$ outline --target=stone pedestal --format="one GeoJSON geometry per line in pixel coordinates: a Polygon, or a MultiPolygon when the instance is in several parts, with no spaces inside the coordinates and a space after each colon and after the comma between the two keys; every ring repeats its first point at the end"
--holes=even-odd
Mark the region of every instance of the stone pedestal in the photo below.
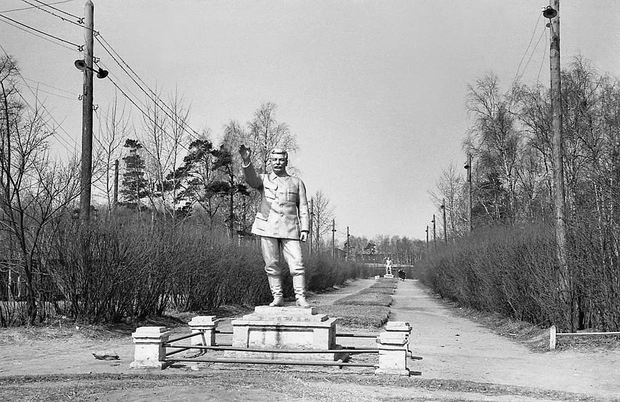
{"type": "Polygon", "coordinates": [[[396,321],[388,321],[385,326],[385,331],[395,333],[401,333],[406,335],[407,339],[406,348],[409,355],[412,356],[412,352],[410,348],[410,344],[411,334],[412,328],[408,322],[396,321]]]}
{"type": "Polygon", "coordinates": [[[386,274],[385,273],[384,278],[389,279],[393,279],[394,277],[394,275],[392,274],[386,274]]]}
{"type": "Polygon", "coordinates": [[[232,321],[233,331],[233,347],[256,349],[269,349],[269,352],[226,351],[226,356],[233,357],[255,359],[290,360],[324,360],[333,361],[342,358],[339,353],[277,353],[277,349],[296,350],[335,350],[340,347],[336,344],[336,319],[331,319],[324,315],[317,314],[313,308],[258,306],[253,313],[232,321]]]}
{"type": "Polygon", "coordinates": [[[408,335],[402,332],[382,332],[376,341],[379,343],[379,367],[375,371],[376,374],[382,374],[408,376],[411,374],[407,366],[407,351],[408,335]]]}
{"type": "Polygon", "coordinates": [[[162,345],[168,341],[170,333],[165,327],[138,327],[132,335],[135,345],[134,360],[130,365],[131,368],[153,368],[164,369],[165,349],[162,345]]]}
{"type": "Polygon", "coordinates": [[[203,335],[190,337],[192,346],[214,346],[216,342],[215,340],[217,321],[215,316],[196,316],[188,323],[191,329],[192,334],[200,333],[203,335]]]}

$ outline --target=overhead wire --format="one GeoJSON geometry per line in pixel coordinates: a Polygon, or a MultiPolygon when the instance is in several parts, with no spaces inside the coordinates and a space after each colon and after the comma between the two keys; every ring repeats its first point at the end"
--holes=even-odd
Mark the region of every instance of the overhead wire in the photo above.
{"type": "MultiPolygon", "coordinates": [[[[176,115],[176,112],[165,103],[140,77],[118,53],[112,47],[100,33],[96,38],[103,48],[139,88],[146,94],[148,98],[161,108],[169,118],[173,118],[171,114],[176,115]],[[158,104],[160,103],[165,106],[167,110],[165,110],[158,104]],[[148,93],[143,87],[144,85],[148,90],[148,93]]],[[[201,135],[188,125],[185,124],[191,132],[184,129],[194,140],[201,135]]]]}
{"type": "MultiPolygon", "coordinates": [[[[160,98],[140,77],[129,65],[98,32],[93,30],[94,36],[103,48],[123,71],[146,96],[158,108],[169,118],[174,120],[178,119],[177,113],[160,98]]],[[[81,52],[84,47],[75,43],[66,40],[0,14],[0,17],[11,22],[5,22],[22,29],[26,28],[34,32],[25,31],[46,40],[51,41],[49,38],[74,46],[81,52]]],[[[158,123],[143,109],[147,107],[144,103],[140,105],[128,93],[129,91],[133,97],[138,98],[130,89],[122,90],[120,84],[108,76],[113,85],[134,105],[140,113],[165,134],[169,136],[164,128],[158,123]]],[[[83,19],[77,16],[38,0],[32,0],[39,4],[57,11],[77,20],[78,22],[71,21],[64,17],[34,4],[27,0],[21,0],[32,8],[36,8],[64,21],[85,28],[83,25],[83,19]]],[[[184,121],[179,127],[194,139],[201,135],[193,129],[184,121]]],[[[187,150],[189,149],[182,144],[179,144],[187,150]]],[[[50,95],[59,96],[63,96],[49,93],[50,95]]],[[[59,4],[64,2],[53,3],[59,4]]]]}
{"type": "Polygon", "coordinates": [[[61,38],[30,26],[24,23],[15,20],[0,13],[0,17],[13,23],[28,29],[37,33],[54,39],[60,42],[71,45],[75,47],[80,51],[83,49],[83,45],[79,45],[70,41],[61,38]]]}
{"type": "MultiPolygon", "coordinates": [[[[112,83],[130,103],[132,103],[140,113],[150,121],[153,125],[159,129],[164,133],[167,133],[164,129],[159,123],[154,120],[152,116],[139,107],[133,99],[112,79],[109,74],[107,78],[112,82],[112,83]]],[[[142,148],[153,157],[155,156],[146,148],[142,148]]],[[[190,150],[184,145],[181,143],[179,145],[188,151],[190,150]]]]}
{"type": "MultiPolygon", "coordinates": [[[[30,34],[37,37],[47,41],[56,45],[73,51],[75,49],[64,44],[53,41],[53,40],[42,35],[40,35],[34,32],[29,31],[26,29],[16,24],[6,21],[3,22],[5,23],[30,34]]],[[[78,46],[78,50],[80,50],[81,52],[81,50],[78,46]]],[[[1,15],[0,13],[0,17],[4,17],[1,15]]]]}
{"type": "Polygon", "coordinates": [[[513,82],[517,82],[521,78],[523,74],[519,75],[519,72],[522,64],[533,41],[540,21],[542,17],[542,13],[540,13],[538,18],[535,24],[528,44],[520,60],[513,82]]]}
{"type": "Polygon", "coordinates": [[[70,2],[75,0],[69,0],[61,1],[54,3],[46,3],[39,0],[34,0],[35,2],[59,12],[76,19],[80,20],[83,18],[74,15],[65,11],[64,10],[53,7],[53,5],[70,2]]]}
{"type": "MultiPolygon", "coordinates": [[[[60,131],[64,132],[69,139],[72,139],[72,138],[55,118],[42,102],[39,101],[35,91],[31,88],[26,79],[18,69],[17,73],[31,93],[34,97],[37,107],[41,107],[55,124],[60,131]]],[[[68,152],[71,152],[71,145],[73,145],[73,150],[75,150],[77,146],[77,142],[73,140],[73,144],[69,143],[69,141],[64,138],[60,136],[54,136],[68,152]]],[[[31,110],[35,111],[38,109],[30,105],[21,92],[17,88],[16,90],[20,97],[26,104],[31,110]]],[[[0,43],[0,48],[3,52],[6,57],[10,57],[4,48],[0,43]]],[[[52,127],[47,127],[54,132],[58,131],[52,127]]]]}
{"type": "MultiPolygon", "coordinates": [[[[541,60],[541,65],[540,65],[538,73],[536,82],[539,83],[540,81],[540,76],[543,66],[545,58],[547,54],[547,48],[548,47],[544,46],[544,50],[542,59],[541,60]]],[[[548,42],[547,34],[547,30],[546,29],[544,30],[545,42],[548,42]]]]}
{"type": "MultiPolygon", "coordinates": [[[[24,7],[20,8],[7,10],[0,10],[0,14],[1,13],[17,12],[20,11],[30,10],[34,7],[24,7]]],[[[46,3],[47,6],[54,5],[71,2],[76,1],[74,0],[62,0],[64,1],[59,1],[47,4],[46,3]]]]}
{"type": "MultiPolygon", "coordinates": [[[[36,112],[39,106],[43,109],[51,119],[57,126],[57,128],[61,130],[71,138],[69,135],[60,124],[49,111],[41,101],[40,103],[36,97],[35,100],[36,106],[34,107],[32,106],[20,91],[17,88],[16,91],[19,95],[22,100],[31,110],[36,112]]],[[[66,151],[71,152],[71,144],[67,140],[60,136],[54,136],[61,144],[64,147],[66,151]]],[[[52,133],[56,133],[57,129],[52,126],[49,126],[48,122],[44,121],[44,125],[48,127],[48,128],[52,133]]],[[[74,143],[73,151],[77,150],[77,143],[74,143]]],[[[31,91],[33,90],[28,87],[31,91]]]]}
{"type": "Polygon", "coordinates": [[[32,83],[59,91],[72,96],[71,100],[72,99],[78,99],[78,95],[76,93],[52,86],[48,84],[42,83],[42,82],[26,78],[24,78],[28,81],[32,83]]]}
{"type": "MultiPolygon", "coordinates": [[[[537,41],[535,46],[531,53],[525,66],[523,72],[519,78],[519,81],[521,77],[522,77],[530,63],[538,46],[544,35],[545,37],[546,35],[546,31],[543,31],[539,37],[538,41],[537,41]]],[[[545,54],[546,52],[546,46],[545,48],[545,54]]],[[[544,57],[543,60],[544,62],[544,57]]]]}
{"type": "MultiPolygon", "coordinates": [[[[72,17],[77,19],[77,21],[72,21],[65,18],[53,12],[34,4],[27,0],[21,0],[25,3],[30,5],[34,8],[36,8],[60,19],[64,21],[78,26],[82,28],[83,28],[83,23],[84,19],[79,17],[68,14],[72,17]]],[[[49,7],[56,10],[59,10],[44,3],[38,2],[49,7]]]]}

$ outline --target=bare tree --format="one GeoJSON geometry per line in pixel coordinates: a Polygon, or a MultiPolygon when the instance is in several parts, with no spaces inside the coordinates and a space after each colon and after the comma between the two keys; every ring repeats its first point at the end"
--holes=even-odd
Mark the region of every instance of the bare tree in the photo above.
{"type": "Polygon", "coordinates": [[[271,150],[275,148],[282,148],[288,151],[289,153],[297,150],[297,145],[295,137],[290,132],[288,125],[284,123],[279,123],[276,119],[276,112],[277,106],[273,103],[268,102],[261,105],[254,115],[254,119],[248,124],[249,128],[249,136],[250,144],[257,162],[257,167],[261,168],[263,172],[267,172],[267,167],[271,150]]]}
{"type": "Polygon", "coordinates": [[[48,152],[48,140],[55,134],[43,117],[36,101],[33,108],[26,110],[21,101],[17,87],[13,79],[19,72],[15,62],[10,58],[1,58],[0,63],[1,115],[0,120],[2,144],[0,156],[0,231],[8,232],[21,265],[18,274],[25,278],[28,322],[34,324],[39,313],[38,309],[41,295],[41,261],[43,257],[40,248],[45,236],[50,234],[45,230],[53,224],[55,219],[66,212],[70,205],[79,195],[79,179],[77,157],[65,167],[50,160],[48,152]]]}
{"type": "Polygon", "coordinates": [[[477,157],[479,168],[484,176],[484,186],[479,186],[482,191],[486,189],[487,197],[477,197],[482,206],[488,210],[494,220],[500,220],[510,223],[514,222],[516,194],[517,171],[519,152],[522,144],[515,126],[516,121],[514,91],[504,94],[500,93],[498,76],[490,74],[476,82],[475,86],[469,86],[467,108],[474,118],[474,125],[471,129],[469,138],[465,142],[466,150],[477,157]],[[506,201],[501,194],[504,190],[507,194],[506,201]]]}
{"type": "Polygon", "coordinates": [[[311,200],[312,206],[311,216],[312,222],[312,228],[314,239],[313,245],[315,248],[315,252],[320,253],[322,241],[327,234],[329,234],[332,229],[332,224],[334,217],[334,209],[330,204],[329,200],[320,189],[313,195],[311,200]]]}
{"type": "Polygon", "coordinates": [[[107,111],[104,126],[101,131],[100,137],[97,142],[98,146],[97,159],[95,163],[94,174],[100,178],[93,178],[93,186],[104,193],[106,197],[108,212],[114,208],[115,198],[114,190],[115,188],[115,166],[121,155],[121,149],[124,142],[131,134],[130,117],[124,106],[119,107],[117,93],[107,111]]]}
{"type": "Polygon", "coordinates": [[[143,121],[145,139],[142,144],[148,155],[147,160],[147,179],[150,184],[149,199],[154,210],[160,209],[174,216],[175,205],[176,201],[174,183],[176,179],[174,175],[178,165],[183,145],[188,129],[187,119],[189,118],[190,108],[183,105],[183,98],[176,92],[170,96],[169,105],[163,102],[158,96],[147,105],[147,111],[143,121]],[[168,172],[173,172],[173,176],[167,179],[168,172]],[[170,189],[172,192],[168,200],[166,196],[170,189]],[[160,199],[160,206],[155,200],[160,199]]]}
{"type": "Polygon", "coordinates": [[[446,226],[451,237],[462,235],[468,231],[468,220],[467,201],[465,191],[467,191],[466,184],[461,174],[457,173],[456,167],[452,163],[447,169],[442,170],[442,175],[436,185],[437,192],[429,191],[431,199],[438,209],[445,201],[446,217],[446,226]]]}

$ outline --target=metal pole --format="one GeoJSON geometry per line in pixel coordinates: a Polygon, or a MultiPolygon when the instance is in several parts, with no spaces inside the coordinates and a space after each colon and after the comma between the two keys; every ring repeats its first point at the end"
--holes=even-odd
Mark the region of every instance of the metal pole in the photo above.
{"type": "Polygon", "coordinates": [[[84,69],[83,92],[82,96],[83,106],[82,139],[81,174],[80,218],[83,224],[88,224],[90,220],[90,214],[92,170],[92,147],[93,125],[93,51],[94,43],[93,39],[94,25],[94,5],[92,1],[88,0],[85,4],[85,40],[84,61],[87,67],[84,69]]]}

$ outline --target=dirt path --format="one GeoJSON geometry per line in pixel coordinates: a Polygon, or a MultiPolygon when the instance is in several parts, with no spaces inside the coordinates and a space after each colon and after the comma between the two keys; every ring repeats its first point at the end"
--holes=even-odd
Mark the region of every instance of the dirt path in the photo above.
{"type": "MultiPolygon", "coordinates": [[[[256,366],[196,367],[190,365],[153,372],[129,369],[129,364],[133,359],[133,345],[130,334],[95,339],[81,336],[73,327],[67,336],[16,337],[14,330],[0,330],[0,401],[62,401],[69,400],[126,401],[195,400],[218,401],[475,401],[620,400],[620,350],[587,352],[575,350],[536,353],[469,320],[458,316],[440,300],[431,295],[414,280],[397,283],[390,321],[408,321],[413,327],[411,346],[414,354],[425,358],[420,361],[409,361],[410,370],[422,372],[420,376],[393,378],[374,375],[368,371],[313,368],[256,366]],[[91,353],[97,350],[114,350],[122,359],[117,361],[103,361],[94,359],[91,353]]],[[[314,305],[324,305],[369,286],[375,281],[370,279],[356,281],[341,289],[325,294],[313,296],[310,300],[314,305]]]]}
{"type": "Polygon", "coordinates": [[[390,320],[409,322],[413,326],[411,350],[425,358],[411,365],[421,372],[424,379],[454,379],[485,383],[510,385],[580,393],[609,398],[620,397],[620,351],[600,351],[588,352],[572,350],[536,353],[509,339],[495,334],[468,319],[457,317],[439,300],[425,290],[417,280],[399,282],[390,320]]]}

